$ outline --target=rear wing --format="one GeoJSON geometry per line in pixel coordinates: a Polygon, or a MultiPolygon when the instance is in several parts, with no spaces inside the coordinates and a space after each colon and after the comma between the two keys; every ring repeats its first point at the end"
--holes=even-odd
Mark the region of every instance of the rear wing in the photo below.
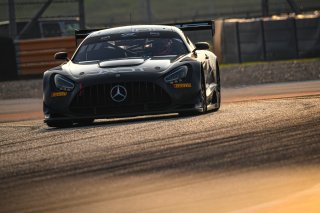
{"type": "MultiPolygon", "coordinates": [[[[192,32],[201,31],[206,31],[210,32],[210,38],[211,42],[215,33],[215,24],[213,20],[211,20],[209,21],[189,22],[181,23],[161,24],[163,25],[174,26],[189,34],[188,32],[191,32],[190,37],[194,37],[192,36],[192,32]]],[[[85,38],[91,33],[95,31],[101,30],[103,29],[86,29],[84,30],[75,30],[75,34],[76,46],[78,46],[84,38],[85,38]]]]}
{"type": "Polygon", "coordinates": [[[168,24],[166,25],[173,26],[174,26],[180,29],[185,32],[188,31],[194,31],[207,30],[211,31],[211,35],[214,36],[215,32],[215,28],[214,21],[212,20],[208,21],[192,22],[182,23],[168,24]]]}
{"type": "Polygon", "coordinates": [[[169,24],[167,25],[175,26],[183,31],[186,36],[189,37],[192,42],[201,42],[205,41],[209,43],[212,48],[214,45],[215,25],[215,21],[211,20],[209,21],[190,22],[182,23],[169,24]]]}
{"type": "Polygon", "coordinates": [[[103,30],[101,29],[85,29],[83,30],[75,30],[75,35],[76,47],[78,47],[78,46],[84,38],[85,38],[91,33],[95,31],[103,30]]]}

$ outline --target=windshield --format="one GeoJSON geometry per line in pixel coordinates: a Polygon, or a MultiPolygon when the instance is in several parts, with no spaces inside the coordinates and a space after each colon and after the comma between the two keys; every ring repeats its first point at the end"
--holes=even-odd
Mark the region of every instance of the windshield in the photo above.
{"type": "Polygon", "coordinates": [[[112,35],[88,38],[81,46],[78,50],[73,59],[73,62],[78,63],[90,61],[101,61],[125,58],[136,57],[143,57],[165,56],[170,55],[175,56],[184,54],[188,53],[188,49],[182,40],[176,34],[172,35],[172,33],[167,34],[164,36],[160,36],[160,33],[156,33],[144,33],[138,34],[136,33],[112,35]]]}

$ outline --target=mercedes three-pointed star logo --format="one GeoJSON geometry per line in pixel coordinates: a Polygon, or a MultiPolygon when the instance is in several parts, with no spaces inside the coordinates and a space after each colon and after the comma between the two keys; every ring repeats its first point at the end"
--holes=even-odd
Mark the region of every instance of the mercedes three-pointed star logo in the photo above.
{"type": "Polygon", "coordinates": [[[113,101],[118,102],[123,102],[127,97],[127,91],[125,87],[120,85],[117,85],[113,87],[112,88],[110,92],[110,95],[113,101]]]}

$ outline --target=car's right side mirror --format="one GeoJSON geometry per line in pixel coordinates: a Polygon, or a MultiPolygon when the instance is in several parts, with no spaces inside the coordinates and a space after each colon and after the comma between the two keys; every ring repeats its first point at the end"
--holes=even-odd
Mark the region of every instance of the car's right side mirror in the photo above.
{"type": "Polygon", "coordinates": [[[210,46],[207,42],[198,42],[196,43],[195,44],[196,50],[207,50],[211,47],[210,46]]]}
{"type": "Polygon", "coordinates": [[[68,56],[67,52],[59,52],[55,54],[54,57],[56,60],[68,60],[68,56]]]}

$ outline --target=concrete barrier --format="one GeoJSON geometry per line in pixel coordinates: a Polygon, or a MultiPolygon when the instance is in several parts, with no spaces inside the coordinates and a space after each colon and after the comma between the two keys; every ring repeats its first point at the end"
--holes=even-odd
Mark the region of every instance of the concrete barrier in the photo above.
{"type": "Polygon", "coordinates": [[[307,58],[320,57],[320,15],[309,15],[311,16],[281,17],[273,17],[253,19],[238,19],[224,20],[221,37],[222,43],[222,59],[223,63],[237,63],[259,61],[269,61],[307,58]]]}
{"type": "Polygon", "coordinates": [[[71,57],[76,47],[75,41],[74,37],[56,37],[54,38],[39,39],[21,40],[17,42],[18,56],[18,64],[19,70],[18,74],[21,76],[32,75],[39,75],[48,69],[59,65],[63,62],[54,60],[54,54],[61,51],[68,52],[68,56],[71,57]]]}

